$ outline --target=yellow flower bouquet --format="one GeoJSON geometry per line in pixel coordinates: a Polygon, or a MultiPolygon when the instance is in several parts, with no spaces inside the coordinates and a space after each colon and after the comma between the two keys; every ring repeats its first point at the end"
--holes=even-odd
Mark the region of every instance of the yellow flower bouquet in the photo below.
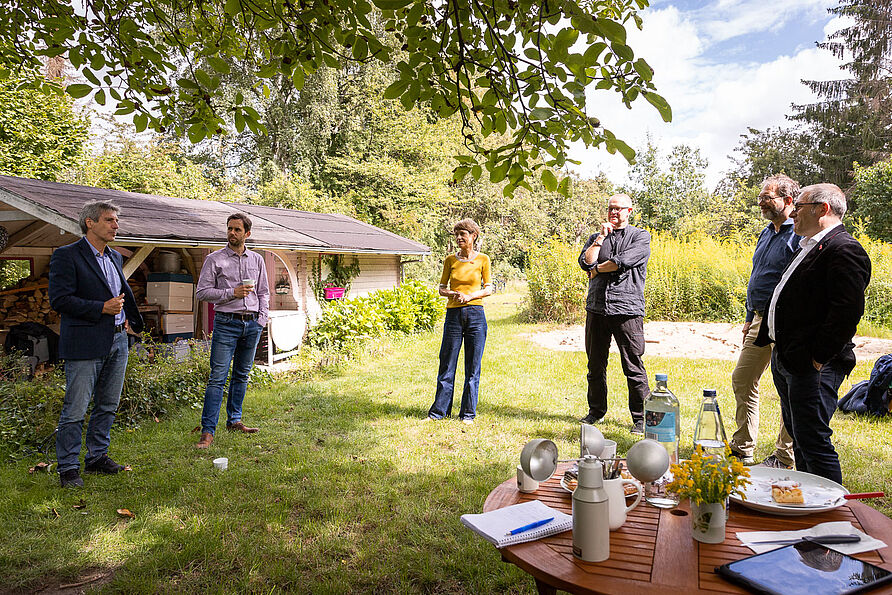
{"type": "Polygon", "coordinates": [[[730,448],[726,442],[723,455],[707,455],[698,444],[690,459],[670,467],[674,478],[666,488],[682,497],[690,499],[693,504],[714,503],[723,503],[730,495],[735,494],[745,498],[744,487],[749,483],[750,471],[736,457],[732,457],[730,448]]]}

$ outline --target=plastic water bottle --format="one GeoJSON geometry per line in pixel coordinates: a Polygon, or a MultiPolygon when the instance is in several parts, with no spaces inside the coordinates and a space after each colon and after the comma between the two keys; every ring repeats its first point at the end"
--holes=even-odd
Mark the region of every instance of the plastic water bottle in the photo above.
{"type": "MultiPolygon", "coordinates": [[[[679,401],[668,388],[668,376],[664,374],[655,374],[656,387],[645,400],[644,405],[645,431],[645,438],[652,439],[660,443],[668,452],[671,464],[678,464],[678,445],[680,433],[679,401]]],[[[679,501],[679,496],[665,489],[673,477],[670,469],[663,476],[656,480],[645,484],[645,498],[648,503],[658,508],[671,508],[677,506],[679,501]]]]}
{"type": "Polygon", "coordinates": [[[716,399],[717,391],[713,389],[703,389],[703,397],[698,416],[694,434],[694,446],[699,445],[706,454],[720,456],[724,453],[725,443],[727,439],[720,412],[719,405],[716,399]]]}

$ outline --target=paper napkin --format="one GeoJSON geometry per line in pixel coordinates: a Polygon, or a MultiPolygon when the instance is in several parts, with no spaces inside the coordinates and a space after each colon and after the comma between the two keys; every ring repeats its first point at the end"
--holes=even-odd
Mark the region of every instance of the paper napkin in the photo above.
{"type": "Polygon", "coordinates": [[[806,536],[818,536],[840,534],[856,534],[861,537],[861,541],[856,543],[834,544],[823,544],[828,548],[848,555],[884,548],[887,544],[870,536],[853,526],[850,522],[843,521],[819,523],[807,530],[787,531],[773,531],[739,532],[735,534],[739,540],[757,554],[773,550],[785,546],[781,544],[756,544],[751,542],[770,540],[794,539],[806,536]]]}

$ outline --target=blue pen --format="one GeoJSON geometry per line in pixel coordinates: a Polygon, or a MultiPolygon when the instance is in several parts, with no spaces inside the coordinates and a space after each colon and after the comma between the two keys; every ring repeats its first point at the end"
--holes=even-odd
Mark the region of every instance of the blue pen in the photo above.
{"type": "Polygon", "coordinates": [[[550,523],[555,517],[550,517],[545,519],[533,522],[510,531],[505,535],[513,535],[521,533],[544,525],[550,523]]]}

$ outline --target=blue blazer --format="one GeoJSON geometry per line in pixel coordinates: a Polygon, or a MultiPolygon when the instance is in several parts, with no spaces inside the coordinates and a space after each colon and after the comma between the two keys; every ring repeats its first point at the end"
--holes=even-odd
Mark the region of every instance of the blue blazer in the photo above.
{"type": "MultiPolygon", "coordinates": [[[[82,238],[75,243],[56,249],[51,257],[49,277],[49,295],[51,307],[61,315],[59,357],[63,359],[96,359],[109,355],[114,337],[114,316],[102,313],[103,304],[114,296],[86,238],[82,238]]],[[[118,251],[108,248],[114,266],[121,280],[121,285],[124,296],[124,312],[132,330],[138,333],[143,329],[143,322],[131,290],[124,277],[122,270],[123,257],[118,251]]]]}

